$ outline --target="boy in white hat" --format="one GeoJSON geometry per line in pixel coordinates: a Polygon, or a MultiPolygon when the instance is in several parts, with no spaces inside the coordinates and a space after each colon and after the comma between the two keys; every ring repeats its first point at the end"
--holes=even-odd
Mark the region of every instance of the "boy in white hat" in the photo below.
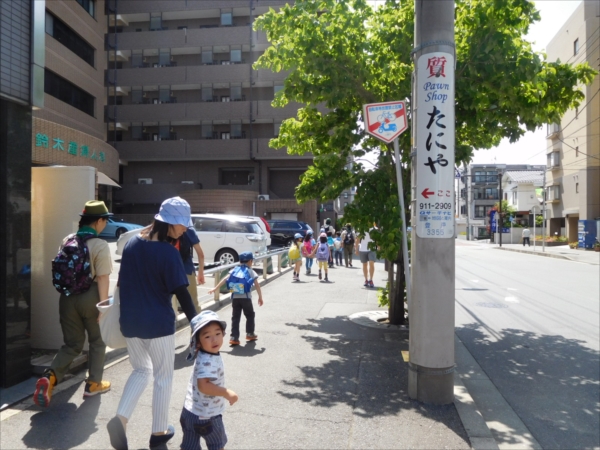
{"type": "Polygon", "coordinates": [[[195,360],[193,370],[180,420],[183,430],[183,440],[180,447],[183,450],[201,450],[200,437],[203,437],[209,449],[223,449],[228,441],[223,424],[222,417],[227,400],[231,406],[238,401],[238,394],[224,387],[224,370],[222,358],[219,352],[223,342],[227,322],[220,320],[215,312],[208,310],[200,313],[190,322],[191,332],[190,351],[187,360],[195,360]]]}

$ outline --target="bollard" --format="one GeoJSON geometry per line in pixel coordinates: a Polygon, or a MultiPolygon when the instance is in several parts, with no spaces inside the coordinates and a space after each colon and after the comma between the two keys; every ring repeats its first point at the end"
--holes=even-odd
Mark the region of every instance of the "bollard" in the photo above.
{"type": "Polygon", "coordinates": [[[284,253],[280,253],[278,257],[279,263],[278,272],[281,272],[281,268],[285,268],[288,266],[289,260],[288,253],[286,252],[282,252],[284,253]]]}
{"type": "Polygon", "coordinates": [[[274,273],[273,266],[272,258],[270,257],[268,257],[267,260],[267,274],[272,274],[274,273]]]}
{"type": "MultiPolygon", "coordinates": [[[[216,278],[217,273],[219,274],[219,281],[221,280],[229,274],[230,269],[226,269],[214,274],[216,278]]],[[[225,294],[230,292],[227,286],[227,282],[223,284],[218,292],[225,294]]],[[[216,295],[218,295],[217,293],[216,291],[216,295]]],[[[216,299],[218,300],[218,296],[216,299]]],[[[218,281],[215,282],[218,283],[218,281]]]]}

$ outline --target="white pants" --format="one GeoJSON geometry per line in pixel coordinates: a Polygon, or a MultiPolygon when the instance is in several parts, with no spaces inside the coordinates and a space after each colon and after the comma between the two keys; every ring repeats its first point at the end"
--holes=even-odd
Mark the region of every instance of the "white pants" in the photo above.
{"type": "Polygon", "coordinates": [[[130,357],[130,362],[134,370],[129,377],[126,384],[118,407],[117,414],[129,420],[139,400],[152,376],[154,377],[152,404],[152,433],[167,431],[168,425],[168,414],[173,382],[175,350],[174,348],[175,336],[171,335],[153,339],[126,338],[127,347],[130,357]]]}

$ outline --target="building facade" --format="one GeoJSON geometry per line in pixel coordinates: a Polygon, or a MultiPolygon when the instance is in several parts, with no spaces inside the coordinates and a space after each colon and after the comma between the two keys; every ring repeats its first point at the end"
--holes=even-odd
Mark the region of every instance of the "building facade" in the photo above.
{"type": "MultiPolygon", "coordinates": [[[[597,75],[591,84],[581,87],[586,97],[578,108],[567,112],[562,118],[560,123],[549,124],[547,128],[547,147],[548,169],[546,180],[547,218],[550,233],[560,232],[560,228],[565,228],[569,242],[578,241],[579,220],[600,220],[600,76],[597,75]]],[[[600,1],[584,0],[547,46],[548,60],[566,62],[576,64],[586,62],[596,70],[600,70],[600,1]]]]}
{"type": "Polygon", "coordinates": [[[271,103],[278,91],[282,89],[286,73],[274,73],[268,70],[254,70],[252,65],[269,46],[265,33],[253,31],[253,21],[257,16],[287,3],[283,1],[249,0],[227,1],[164,1],[110,0],[107,6],[109,29],[106,37],[109,65],[106,74],[108,100],[105,115],[109,132],[109,141],[119,151],[122,189],[117,195],[115,213],[153,214],[162,200],[174,194],[197,200],[191,205],[194,212],[226,212],[225,201],[230,191],[244,191],[244,199],[251,193],[256,200],[287,200],[295,205],[294,192],[300,177],[312,160],[312,155],[290,156],[286,151],[268,148],[269,140],[278,134],[281,121],[295,115],[300,104],[290,104],[283,108],[272,108],[271,103]],[[210,193],[212,205],[215,193],[223,192],[223,201],[208,207],[201,199],[203,190],[210,193]]]}

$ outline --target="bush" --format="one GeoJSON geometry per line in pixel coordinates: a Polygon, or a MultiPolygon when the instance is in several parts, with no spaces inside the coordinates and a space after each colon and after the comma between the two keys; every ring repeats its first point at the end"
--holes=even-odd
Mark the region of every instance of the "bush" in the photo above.
{"type": "Polygon", "coordinates": [[[575,249],[578,248],[578,242],[571,242],[568,244],[571,249],[575,249]]]}
{"type": "Polygon", "coordinates": [[[378,288],[377,290],[377,294],[378,302],[380,307],[389,307],[389,283],[386,283],[386,287],[384,288],[378,288]]]}

